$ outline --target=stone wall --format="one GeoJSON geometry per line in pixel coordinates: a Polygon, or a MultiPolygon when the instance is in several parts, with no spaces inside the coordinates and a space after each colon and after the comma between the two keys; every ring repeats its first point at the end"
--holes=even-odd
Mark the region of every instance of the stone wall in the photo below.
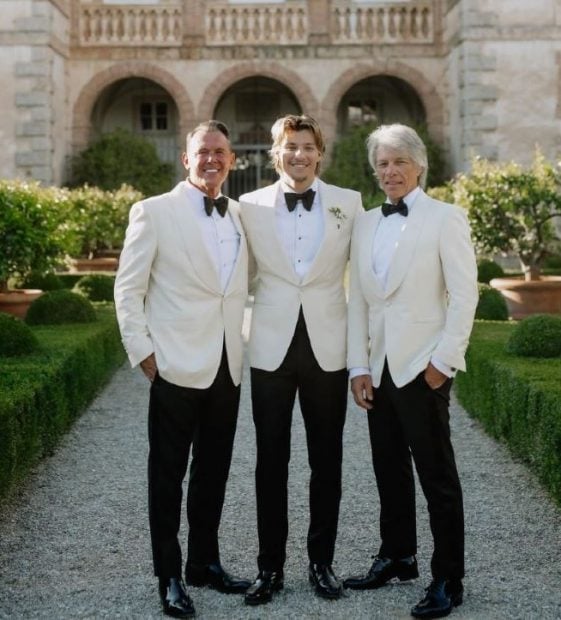
{"type": "Polygon", "coordinates": [[[471,154],[529,162],[537,142],[549,158],[561,154],[561,0],[510,0],[505,11],[494,0],[417,0],[393,2],[354,3],[350,0],[293,0],[289,2],[240,4],[217,0],[155,0],[151,3],[104,4],[101,0],[2,0],[4,30],[0,30],[0,76],[4,90],[0,103],[0,137],[4,141],[0,157],[0,177],[30,177],[46,183],[63,183],[69,154],[86,146],[92,136],[91,113],[104,88],[123,78],[142,77],[156,82],[170,94],[178,108],[178,130],[182,136],[197,121],[211,117],[224,92],[245,77],[262,76],[277,80],[292,91],[302,109],[319,118],[330,144],[336,139],[337,108],[344,94],[358,81],[381,74],[403,79],[417,92],[426,112],[429,129],[449,157],[450,172],[468,168],[471,154]]]}

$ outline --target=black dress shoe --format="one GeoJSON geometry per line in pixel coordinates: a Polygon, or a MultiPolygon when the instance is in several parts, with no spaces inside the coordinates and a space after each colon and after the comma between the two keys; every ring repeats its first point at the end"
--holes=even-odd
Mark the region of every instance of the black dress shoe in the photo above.
{"type": "Polygon", "coordinates": [[[233,576],[227,573],[219,563],[213,563],[205,566],[187,565],[185,571],[185,577],[187,584],[197,587],[207,586],[220,592],[225,593],[244,594],[251,584],[248,580],[244,580],[233,576]]]}
{"type": "Polygon", "coordinates": [[[434,579],[426,590],[425,597],[416,605],[411,609],[411,615],[416,618],[428,619],[431,618],[441,618],[449,615],[454,607],[459,606],[463,601],[463,586],[461,580],[452,580],[434,579]]]}
{"type": "Polygon", "coordinates": [[[405,558],[394,560],[387,558],[376,557],[368,573],[364,576],[356,576],[348,578],[344,580],[344,587],[357,590],[374,589],[384,586],[390,580],[396,578],[400,581],[404,581],[414,579],[418,577],[418,568],[415,556],[410,556],[405,558]]]}
{"type": "Polygon", "coordinates": [[[309,577],[310,583],[314,586],[316,594],[321,597],[332,600],[337,599],[343,594],[343,585],[334,574],[330,565],[316,564],[312,563],[309,567],[309,577]]]}
{"type": "Polygon", "coordinates": [[[245,595],[245,604],[254,606],[267,603],[272,600],[273,593],[282,590],[284,586],[284,579],[283,570],[278,571],[259,571],[257,578],[247,591],[245,595]]]}
{"type": "Polygon", "coordinates": [[[192,601],[186,592],[180,578],[159,579],[159,591],[164,613],[169,616],[180,618],[193,618],[195,615],[195,609],[192,601]]]}

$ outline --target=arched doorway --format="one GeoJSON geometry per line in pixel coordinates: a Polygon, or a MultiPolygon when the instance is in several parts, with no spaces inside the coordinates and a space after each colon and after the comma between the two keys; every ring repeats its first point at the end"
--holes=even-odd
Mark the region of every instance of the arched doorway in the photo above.
{"type": "Polygon", "coordinates": [[[337,119],[337,135],[341,136],[354,126],[373,123],[377,125],[398,122],[410,125],[420,125],[426,122],[425,110],[421,100],[414,88],[402,79],[386,75],[380,75],[364,79],[352,86],[345,94],[341,100],[338,110],[337,119]]]}
{"type": "Polygon", "coordinates": [[[301,109],[295,97],[289,89],[278,81],[268,78],[256,76],[241,80],[227,90],[220,99],[215,110],[215,117],[226,123],[232,132],[231,140],[237,156],[236,167],[230,174],[224,190],[229,196],[236,199],[245,192],[251,191],[269,184],[275,180],[277,176],[270,162],[268,154],[271,144],[270,129],[274,121],[281,116],[301,113],[301,109]]]}
{"type": "Polygon", "coordinates": [[[163,88],[151,80],[143,78],[126,78],[112,83],[102,91],[93,108],[91,116],[93,139],[120,127],[144,138],[154,145],[161,161],[172,164],[178,178],[183,177],[181,161],[181,147],[178,141],[178,112],[176,104],[171,95],[163,88]]]}

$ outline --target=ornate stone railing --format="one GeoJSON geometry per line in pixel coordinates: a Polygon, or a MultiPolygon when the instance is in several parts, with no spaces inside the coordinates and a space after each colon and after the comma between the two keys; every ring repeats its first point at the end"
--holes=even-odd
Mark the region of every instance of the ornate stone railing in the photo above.
{"type": "Polygon", "coordinates": [[[332,7],[331,39],[333,44],[400,43],[434,43],[434,9],[432,0],[409,2],[405,4],[396,3],[372,4],[361,4],[345,0],[334,0],[332,7]]]}
{"type": "MultiPolygon", "coordinates": [[[[274,3],[232,3],[214,0],[206,4],[203,23],[199,21],[200,33],[206,46],[261,45],[307,45],[311,31],[306,0],[274,3]]],[[[189,11],[189,0],[177,0],[173,3],[142,5],[86,3],[78,6],[79,46],[182,46],[184,39],[185,21],[183,11],[189,11]]],[[[330,19],[327,36],[331,44],[361,44],[434,43],[434,0],[415,0],[408,2],[361,3],[350,0],[331,0],[330,19]]]]}
{"type": "Polygon", "coordinates": [[[85,4],[80,6],[79,21],[79,44],[83,46],[180,46],[182,42],[182,3],[175,5],[113,5],[85,4]]]}
{"type": "Polygon", "coordinates": [[[212,3],[207,9],[205,17],[205,39],[207,45],[241,45],[245,44],[276,45],[306,44],[308,39],[308,22],[307,1],[263,5],[245,4],[212,3]]]}

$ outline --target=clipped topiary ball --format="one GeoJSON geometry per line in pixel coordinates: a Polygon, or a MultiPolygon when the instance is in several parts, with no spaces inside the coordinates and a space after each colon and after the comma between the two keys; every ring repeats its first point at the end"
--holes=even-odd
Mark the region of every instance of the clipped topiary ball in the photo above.
{"type": "Polygon", "coordinates": [[[39,289],[45,291],[63,289],[63,284],[59,276],[51,272],[49,273],[33,272],[17,282],[17,288],[30,289],[39,289]]]}
{"type": "Polygon", "coordinates": [[[86,323],[96,321],[95,311],[90,301],[81,295],[64,289],[62,290],[52,291],[45,293],[31,304],[26,316],[26,323],[34,325],[48,325],[68,323],[86,323]]]}
{"type": "Polygon", "coordinates": [[[488,284],[493,278],[503,277],[505,274],[503,268],[499,264],[492,260],[487,259],[483,259],[477,262],[477,276],[478,282],[484,283],[488,284]]]}
{"type": "Polygon", "coordinates": [[[115,279],[111,276],[100,274],[92,274],[81,277],[74,287],[73,291],[86,297],[91,301],[113,301],[114,297],[114,287],[115,279]]]}
{"type": "Polygon", "coordinates": [[[504,321],[508,319],[508,310],[505,298],[498,290],[493,288],[489,284],[478,283],[479,299],[475,315],[475,319],[504,321]]]}
{"type": "Polygon", "coordinates": [[[39,345],[35,336],[29,327],[21,320],[11,315],[0,312],[0,356],[11,357],[28,354],[33,352],[38,349],[39,345]]]}
{"type": "Polygon", "coordinates": [[[548,358],[561,356],[561,316],[549,314],[537,314],[521,320],[512,333],[506,345],[507,352],[520,356],[548,358]]]}

